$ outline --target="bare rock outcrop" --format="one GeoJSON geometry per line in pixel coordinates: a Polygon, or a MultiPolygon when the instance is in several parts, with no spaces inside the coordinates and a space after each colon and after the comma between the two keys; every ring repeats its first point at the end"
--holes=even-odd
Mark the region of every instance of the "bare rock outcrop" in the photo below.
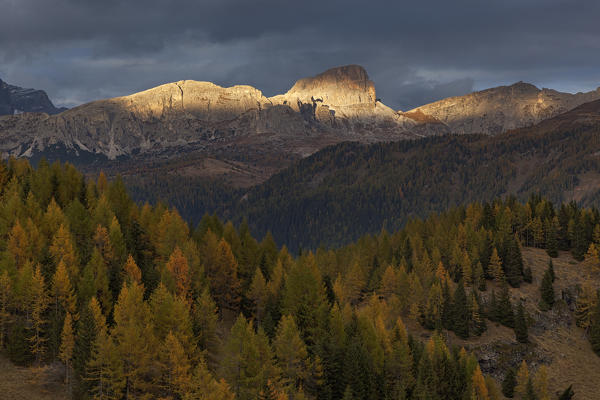
{"type": "Polygon", "coordinates": [[[266,137],[283,151],[304,156],[320,149],[323,145],[348,140],[368,141],[395,140],[418,136],[407,132],[408,128],[418,125],[412,120],[400,115],[376,100],[374,86],[363,67],[347,66],[329,70],[315,77],[300,80],[286,94],[267,98],[258,89],[248,86],[221,87],[212,83],[186,80],[163,85],[131,95],[88,103],[55,116],[39,115],[0,118],[0,134],[4,139],[0,144],[0,151],[5,156],[29,156],[36,152],[43,152],[50,144],[61,143],[68,149],[104,155],[110,159],[126,155],[163,152],[176,148],[194,149],[217,148],[222,142],[228,145],[237,140],[245,145],[262,144],[266,137]]]}
{"type": "Polygon", "coordinates": [[[481,133],[494,135],[518,128],[534,125],[541,121],[571,110],[584,103],[600,99],[600,88],[592,92],[572,94],[560,92],[550,89],[539,89],[535,86],[524,82],[519,82],[509,86],[502,86],[472,93],[464,96],[452,97],[422,106],[403,114],[408,117],[417,115],[416,121],[422,120],[426,117],[434,119],[445,125],[448,133],[465,134],[481,133]]]}

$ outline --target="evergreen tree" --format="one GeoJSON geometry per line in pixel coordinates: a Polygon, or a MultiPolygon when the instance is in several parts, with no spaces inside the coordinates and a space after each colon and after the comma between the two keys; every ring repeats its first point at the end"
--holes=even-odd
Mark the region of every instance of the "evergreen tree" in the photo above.
{"type": "Polygon", "coordinates": [[[583,265],[591,271],[596,271],[600,270],[600,257],[597,249],[595,244],[591,243],[586,254],[584,258],[583,265]]]}
{"type": "Polygon", "coordinates": [[[405,327],[401,320],[402,319],[398,319],[391,335],[389,353],[385,360],[384,370],[385,376],[385,391],[388,398],[406,398],[414,385],[415,382],[412,369],[414,360],[413,359],[405,327]]]}
{"type": "Polygon", "coordinates": [[[510,368],[507,372],[504,379],[502,383],[502,393],[503,393],[505,397],[512,398],[514,397],[514,391],[517,384],[516,379],[516,373],[514,369],[510,368]]]}
{"type": "Polygon", "coordinates": [[[243,315],[240,315],[231,329],[230,335],[224,347],[223,354],[223,359],[221,362],[222,373],[226,380],[231,386],[231,388],[237,399],[244,400],[248,400],[257,398],[259,393],[265,390],[267,382],[272,377],[269,372],[272,372],[272,355],[268,349],[261,345],[261,340],[254,331],[251,323],[247,322],[243,315]],[[262,348],[266,353],[260,354],[262,348]]]}
{"type": "Polygon", "coordinates": [[[487,289],[487,285],[485,273],[482,266],[481,262],[478,261],[475,270],[475,274],[477,278],[477,289],[480,291],[486,291],[487,289]]]}
{"type": "Polygon", "coordinates": [[[190,386],[189,390],[182,394],[182,400],[234,400],[235,396],[230,389],[229,385],[222,379],[218,381],[213,377],[204,360],[202,358],[194,369],[190,382],[190,386]]]}
{"type": "Polygon", "coordinates": [[[164,339],[159,356],[161,363],[161,384],[171,396],[178,396],[182,397],[191,390],[191,370],[192,366],[184,347],[173,333],[169,332],[164,339]]]}
{"type": "Polygon", "coordinates": [[[542,280],[540,288],[541,297],[540,308],[544,311],[551,309],[553,307],[555,300],[555,294],[552,282],[552,273],[550,269],[547,269],[542,280]]]}
{"type": "Polygon", "coordinates": [[[253,304],[253,313],[257,323],[260,326],[264,317],[265,309],[268,299],[267,284],[265,280],[261,269],[257,268],[252,281],[248,295],[253,304]]]}
{"type": "Polygon", "coordinates": [[[556,277],[555,273],[552,259],[550,259],[549,262],[548,266],[548,270],[549,270],[552,277],[552,281],[553,283],[556,279],[556,277]]]}
{"type": "Polygon", "coordinates": [[[514,327],[514,321],[515,321],[512,304],[510,299],[510,295],[509,288],[506,282],[501,284],[500,295],[497,301],[497,308],[495,313],[498,317],[498,322],[508,327],[514,327]]]}
{"type": "Polygon", "coordinates": [[[71,383],[70,374],[74,348],[75,343],[75,339],[73,330],[71,314],[68,311],[64,320],[64,324],[61,336],[61,342],[60,346],[59,355],[60,360],[64,362],[66,370],[66,384],[70,387],[71,383]]]}
{"type": "Polygon", "coordinates": [[[158,346],[155,342],[154,329],[149,308],[143,299],[143,288],[135,283],[128,286],[124,285],[114,308],[114,319],[115,323],[111,336],[118,352],[123,361],[124,371],[124,376],[126,383],[125,390],[128,397],[142,391],[148,387],[147,377],[151,366],[153,356],[158,346]],[[141,336],[145,340],[140,340],[141,336]]]}
{"type": "Polygon", "coordinates": [[[523,306],[520,301],[517,308],[517,312],[515,317],[514,328],[515,333],[517,341],[521,343],[528,343],[528,335],[527,322],[525,312],[523,306]]]}
{"type": "Polygon", "coordinates": [[[589,282],[584,282],[580,289],[576,305],[575,314],[576,324],[586,330],[590,327],[594,310],[598,302],[597,292],[594,290],[589,282]]]}
{"type": "Polygon", "coordinates": [[[238,275],[238,264],[234,256],[228,243],[222,238],[217,246],[214,258],[214,264],[208,266],[208,270],[211,286],[211,290],[216,300],[220,310],[229,309],[234,311],[238,310],[240,303],[240,296],[241,284],[238,275]]]}
{"type": "Polygon", "coordinates": [[[531,378],[529,378],[527,382],[525,396],[522,398],[525,400],[538,400],[538,397],[535,391],[531,378]]]}
{"type": "Polygon", "coordinates": [[[169,274],[163,277],[163,280],[171,291],[187,301],[191,300],[191,281],[189,265],[187,260],[180,248],[177,245],[166,264],[166,274],[169,274]]]}
{"type": "Polygon", "coordinates": [[[46,350],[44,344],[47,339],[44,335],[46,322],[45,312],[49,304],[50,299],[46,290],[44,280],[39,267],[35,267],[30,286],[30,319],[31,325],[29,339],[31,352],[35,357],[39,367],[46,350]]]}
{"type": "Polygon", "coordinates": [[[478,400],[490,400],[487,386],[479,365],[477,365],[474,373],[472,377],[472,394],[473,394],[472,398],[478,400]]]}
{"type": "Polygon", "coordinates": [[[589,332],[589,340],[591,344],[593,351],[600,356],[600,302],[597,301],[596,303],[594,312],[592,316],[591,321],[589,332]]]}
{"type": "Polygon", "coordinates": [[[568,388],[563,391],[559,398],[559,400],[570,400],[573,398],[575,393],[574,392],[572,388],[572,386],[571,384],[568,388]]]}
{"type": "Polygon", "coordinates": [[[12,287],[11,280],[9,276],[7,271],[3,271],[5,272],[0,273],[0,350],[4,349],[7,330],[8,326],[12,319],[12,315],[9,311],[10,304],[12,299],[12,287]]]}
{"type": "Polygon", "coordinates": [[[558,249],[559,245],[558,240],[558,232],[560,228],[558,218],[555,216],[552,220],[548,222],[547,226],[546,237],[546,249],[547,253],[550,257],[554,258],[558,257],[558,249]]]}
{"type": "Polygon", "coordinates": [[[534,389],[538,399],[541,400],[550,400],[550,396],[548,390],[548,371],[546,366],[542,365],[538,370],[535,375],[533,382],[534,389]]]}
{"type": "Polygon", "coordinates": [[[528,266],[524,268],[523,279],[524,281],[528,283],[532,283],[533,279],[532,272],[531,268],[528,266]]]}
{"type": "Polygon", "coordinates": [[[460,338],[469,338],[469,328],[470,314],[469,306],[463,284],[460,281],[454,293],[453,306],[453,330],[460,338]]]}
{"type": "Polygon", "coordinates": [[[523,264],[521,252],[518,241],[515,237],[511,237],[509,241],[508,239],[506,250],[506,258],[504,261],[504,270],[506,277],[507,282],[513,287],[518,287],[521,281],[522,276],[523,272],[523,264]]]}
{"type": "Polygon", "coordinates": [[[75,398],[81,398],[90,390],[86,367],[89,362],[96,337],[96,327],[94,318],[88,304],[81,312],[80,318],[77,322],[75,339],[73,351],[73,393],[75,398]]]}
{"type": "Polygon", "coordinates": [[[207,287],[196,300],[192,309],[192,316],[194,335],[196,338],[199,348],[204,351],[208,351],[210,349],[215,349],[218,342],[217,336],[218,310],[216,305],[210,294],[210,293],[207,287]]]}
{"type": "Polygon", "coordinates": [[[515,396],[519,399],[526,399],[527,387],[529,380],[529,369],[527,363],[523,359],[516,374],[516,384],[514,392],[515,396]]]}
{"type": "Polygon", "coordinates": [[[489,262],[488,270],[494,278],[497,283],[501,283],[504,279],[504,273],[501,261],[496,248],[494,248],[489,262]]]}
{"type": "Polygon", "coordinates": [[[296,324],[291,316],[283,316],[278,325],[276,335],[273,341],[273,345],[277,361],[276,364],[281,371],[282,381],[281,383],[285,386],[295,390],[303,387],[308,377],[308,369],[309,365],[308,354],[306,347],[299,334],[296,324]]]}

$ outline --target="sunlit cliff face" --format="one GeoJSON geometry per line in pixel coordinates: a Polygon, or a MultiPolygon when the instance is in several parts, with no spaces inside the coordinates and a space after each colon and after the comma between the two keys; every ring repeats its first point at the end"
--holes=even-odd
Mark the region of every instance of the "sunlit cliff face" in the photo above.
{"type": "Polygon", "coordinates": [[[170,149],[201,151],[231,145],[243,153],[243,146],[262,145],[266,139],[280,152],[307,155],[327,145],[349,140],[367,143],[408,139],[448,133],[469,134],[474,133],[497,134],[512,129],[531,125],[574,108],[580,104],[600,98],[600,91],[572,94],[543,89],[524,83],[494,88],[459,97],[450,98],[420,107],[407,113],[397,112],[377,101],[375,88],[365,69],[355,64],[331,69],[313,77],[301,79],[285,94],[266,98],[259,89],[243,85],[225,88],[212,83],[187,80],[170,83],[131,95],[88,103],[54,116],[41,114],[0,118],[0,154],[18,157],[45,151],[51,144],[61,144],[68,149],[104,155],[111,159],[122,156],[160,152],[170,149]]]}

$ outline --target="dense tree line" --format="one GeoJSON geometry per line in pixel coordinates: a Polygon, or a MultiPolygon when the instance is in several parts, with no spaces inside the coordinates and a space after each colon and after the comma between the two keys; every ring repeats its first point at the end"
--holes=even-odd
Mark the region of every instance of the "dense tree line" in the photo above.
{"type": "Polygon", "coordinates": [[[597,125],[580,123],[575,119],[555,127],[556,121],[549,121],[542,125],[492,137],[475,135],[433,137],[419,140],[372,144],[344,143],[326,148],[305,159],[296,162],[267,181],[248,190],[234,189],[199,178],[185,177],[177,178],[175,174],[157,171],[151,178],[130,180],[135,199],[153,200],[157,197],[176,207],[187,220],[198,222],[205,213],[214,213],[239,225],[245,216],[251,221],[252,232],[261,238],[268,230],[294,252],[301,248],[313,249],[322,244],[329,246],[347,244],[367,233],[378,233],[383,225],[390,231],[398,230],[413,217],[426,217],[433,212],[441,212],[451,207],[476,201],[488,201],[513,193],[520,201],[526,201],[530,193],[539,193],[554,203],[566,202],[575,197],[585,206],[600,206],[600,192],[591,186],[585,187],[582,177],[600,172],[600,163],[596,154],[600,149],[600,142],[597,125]],[[578,188],[583,190],[583,195],[578,195],[578,188]]]}
{"type": "MultiPolygon", "coordinates": [[[[462,349],[449,347],[443,339],[448,330],[463,338],[482,334],[489,319],[515,328],[515,339],[527,343],[527,312],[510,298],[510,287],[523,284],[526,274],[520,248],[525,243],[548,247],[554,234],[557,249],[569,249],[589,263],[600,266],[595,244],[599,213],[569,204],[556,209],[548,201],[534,197],[525,205],[511,199],[456,208],[425,220],[412,220],[402,231],[366,236],[339,250],[305,251],[295,258],[269,234],[257,242],[245,221],[237,227],[208,215],[192,230],[176,211],[161,204],[138,206],[131,200],[119,178],[109,183],[102,173],[96,181],[87,180],[70,165],[40,163],[35,171],[26,161],[11,160],[0,167],[0,347],[15,363],[39,365],[58,360],[64,364],[68,386],[75,398],[270,399],[500,399],[499,389],[491,378],[484,376],[475,357],[462,349]],[[432,330],[431,339],[422,344],[406,331],[408,322],[432,330]],[[491,279],[498,281],[499,293],[486,293],[491,279]]],[[[600,343],[600,312],[596,293],[591,289],[578,304],[578,321],[588,329],[592,343],[600,343]]],[[[533,379],[516,376],[521,398],[537,398],[547,391],[547,379],[539,370],[533,379]]]]}

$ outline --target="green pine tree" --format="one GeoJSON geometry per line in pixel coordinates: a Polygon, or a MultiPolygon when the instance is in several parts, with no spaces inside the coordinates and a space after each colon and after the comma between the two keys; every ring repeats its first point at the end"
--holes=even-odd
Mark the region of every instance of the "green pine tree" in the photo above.
{"type": "Polygon", "coordinates": [[[589,332],[589,340],[594,351],[594,352],[600,356],[600,300],[595,306],[594,314],[593,314],[589,332]]]}
{"type": "Polygon", "coordinates": [[[514,369],[510,368],[507,372],[504,379],[502,383],[502,392],[506,398],[513,398],[514,394],[514,390],[517,383],[516,380],[516,373],[514,369]]]}
{"type": "Polygon", "coordinates": [[[501,286],[500,294],[497,303],[496,314],[498,318],[498,322],[508,327],[514,327],[514,316],[512,304],[510,298],[510,294],[508,284],[504,281],[501,286]]]}
{"type": "Polygon", "coordinates": [[[558,257],[558,232],[560,228],[558,218],[554,217],[550,222],[549,220],[547,224],[546,239],[546,249],[547,253],[550,257],[554,258],[558,257]]]}
{"type": "Polygon", "coordinates": [[[515,315],[514,329],[517,341],[521,343],[528,343],[528,333],[527,322],[525,312],[522,303],[519,303],[517,310],[516,317],[515,315]]]}
{"type": "Polygon", "coordinates": [[[556,279],[556,277],[555,273],[552,259],[550,259],[549,262],[548,266],[548,270],[550,271],[552,277],[552,281],[553,283],[556,279]]]}
{"type": "Polygon", "coordinates": [[[541,298],[540,307],[543,311],[547,311],[553,307],[555,300],[555,294],[552,282],[552,272],[548,269],[547,269],[542,280],[540,288],[541,298]]]}
{"type": "Polygon", "coordinates": [[[571,400],[574,396],[574,392],[572,388],[572,385],[571,385],[566,389],[565,389],[561,395],[560,394],[559,400],[571,400]]]}
{"type": "Polygon", "coordinates": [[[462,281],[457,286],[454,294],[453,305],[453,330],[460,338],[469,338],[469,323],[471,315],[469,308],[468,301],[462,281]]]}

